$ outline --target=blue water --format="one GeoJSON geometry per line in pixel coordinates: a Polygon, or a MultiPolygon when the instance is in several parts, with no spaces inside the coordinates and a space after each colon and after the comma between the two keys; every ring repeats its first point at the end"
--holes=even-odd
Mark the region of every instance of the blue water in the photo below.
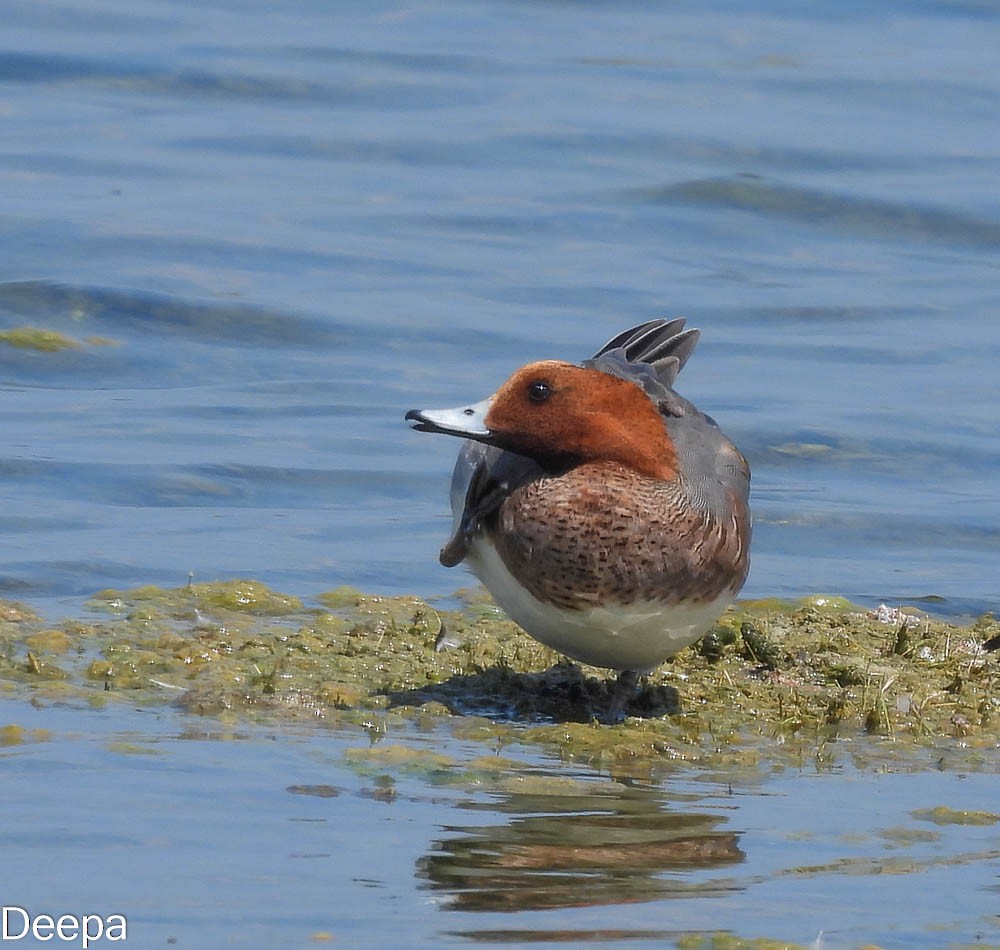
{"type": "Polygon", "coordinates": [[[304,596],[344,582],[379,591],[447,595],[468,580],[437,565],[454,443],[409,433],[400,418],[406,408],[455,404],[486,395],[520,364],[536,357],[585,358],[618,329],[656,315],[686,315],[705,335],[680,385],[724,426],[753,462],[756,532],[748,596],[837,592],[868,603],[938,596],[936,611],[973,614],[997,607],[1000,527],[997,359],[1000,355],[997,10],[994,4],[782,5],[765,7],[528,4],[122,3],[89,0],[58,5],[9,2],[0,54],[1,326],[29,324],[116,343],[49,355],[0,348],[3,442],[0,583],[7,593],[64,610],[101,587],[253,575],[304,596]]]}
{"type": "Polygon", "coordinates": [[[826,950],[996,945],[999,933],[1000,825],[933,820],[934,809],[996,811],[996,774],[956,769],[945,752],[939,770],[912,775],[904,768],[853,767],[851,743],[827,747],[827,767],[728,775],[665,763],[646,779],[601,774],[514,743],[502,750],[515,769],[475,771],[462,765],[485,750],[439,730],[393,727],[385,740],[454,760],[435,769],[345,766],[343,759],[370,746],[367,736],[319,728],[239,726],[131,710],[118,703],[104,712],[48,707],[36,711],[33,728],[52,730],[48,739],[0,749],[6,820],[1,832],[0,903],[36,914],[124,916],[127,942],[96,941],[95,950],[119,947],[251,948],[475,946],[673,946],[680,935],[726,931],[826,950]]]}
{"type": "MultiPolygon", "coordinates": [[[[917,602],[943,615],[972,616],[1000,607],[1000,384],[1000,69],[1000,9],[995,2],[574,4],[561,2],[293,3],[257,0],[6,0],[0,53],[0,331],[29,324],[71,335],[80,348],[46,354],[0,345],[0,592],[53,616],[78,615],[85,597],[102,588],[251,576],[303,597],[345,583],[378,592],[446,597],[470,579],[436,563],[448,526],[446,491],[456,443],[408,431],[406,409],[454,405],[487,396],[518,365],[535,358],[583,359],[621,328],[659,315],[686,315],[704,336],[678,387],[717,419],[752,461],[755,532],[747,597],[838,593],[867,604],[917,602]]],[[[168,823],[209,803],[223,822],[260,749],[256,744],[172,746],[185,771],[159,805],[168,823]],[[202,760],[216,748],[225,776],[200,799],[202,760]]],[[[749,926],[762,904],[721,898],[700,924],[811,941],[829,922],[801,920],[785,891],[758,927],[749,926]]],[[[996,879],[956,888],[955,940],[975,940],[995,901],[996,879]]],[[[157,915],[157,888],[135,891],[134,841],[120,841],[128,860],[104,854],[135,914],[157,915]]],[[[10,788],[11,802],[46,791],[47,775],[80,776],[56,743],[32,751],[45,767],[10,788]]],[[[907,921],[877,927],[885,903],[860,920],[845,946],[902,932],[898,946],[918,945],[907,921]]],[[[221,823],[216,843],[237,866],[253,853],[252,832],[221,823]]],[[[162,908],[162,943],[206,885],[200,877],[162,908]]],[[[411,813],[423,855],[453,812],[411,813]]],[[[128,799],[91,785],[99,835],[128,799]]],[[[824,822],[846,792],[831,778],[809,815],[824,822]]],[[[54,827],[55,801],[38,815],[8,802],[8,820],[54,827]]],[[[367,892],[323,879],[310,900],[341,901],[367,892]]],[[[409,909],[421,902],[413,858],[397,882],[409,909]]],[[[659,934],[672,926],[655,900],[642,911],[642,929],[659,934]]],[[[50,865],[58,858],[55,833],[21,854],[50,865]]],[[[167,713],[138,731],[166,743],[178,728],[167,713]]],[[[185,946],[217,946],[238,939],[225,927],[200,943],[190,926],[185,946]]],[[[439,942],[450,924],[419,916],[420,938],[439,942]]],[[[267,815],[289,779],[244,806],[267,815]]],[[[837,892],[838,919],[850,918],[861,889],[837,892]]],[[[218,891],[220,901],[247,897],[243,878],[218,891]]],[[[578,925],[590,934],[608,917],[603,908],[578,925]]],[[[284,847],[264,838],[263,868],[284,847]]],[[[948,916],[936,905],[915,929],[948,916]]],[[[7,717],[30,727],[30,714],[11,707],[7,717]]],[[[394,943],[397,920],[375,940],[394,943]]],[[[256,880],[258,902],[275,878],[256,880]]],[[[758,820],[774,828],[784,807],[758,820]]],[[[177,857],[197,866],[197,847],[177,857]]],[[[138,857],[157,867],[156,847],[138,857]]]]}

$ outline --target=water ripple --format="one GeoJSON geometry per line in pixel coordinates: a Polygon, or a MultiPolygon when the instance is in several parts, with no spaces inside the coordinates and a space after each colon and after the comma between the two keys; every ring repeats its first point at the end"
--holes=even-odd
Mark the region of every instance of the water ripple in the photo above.
{"type": "Polygon", "coordinates": [[[188,100],[192,98],[217,98],[261,102],[289,102],[402,110],[429,108],[474,101],[469,92],[457,90],[450,84],[425,82],[418,84],[365,76],[339,82],[187,69],[160,69],[135,63],[125,64],[94,58],[48,53],[27,53],[8,50],[0,53],[0,82],[77,84],[147,96],[168,96],[188,100]]]}
{"type": "Polygon", "coordinates": [[[989,250],[1000,248],[1000,223],[946,210],[865,198],[782,184],[753,175],[735,176],[692,180],[674,184],[633,190],[630,194],[633,200],[645,203],[719,207],[756,213],[775,218],[816,224],[862,236],[899,237],[912,240],[964,245],[989,250]]]}
{"type": "Polygon", "coordinates": [[[109,332],[129,328],[160,335],[188,336],[199,339],[244,343],[248,345],[279,344],[286,346],[327,344],[342,337],[343,331],[324,322],[256,306],[224,303],[201,303],[173,296],[111,288],[78,286],[40,281],[15,281],[0,284],[0,310],[22,319],[85,323],[90,330],[100,323],[109,332]]]}

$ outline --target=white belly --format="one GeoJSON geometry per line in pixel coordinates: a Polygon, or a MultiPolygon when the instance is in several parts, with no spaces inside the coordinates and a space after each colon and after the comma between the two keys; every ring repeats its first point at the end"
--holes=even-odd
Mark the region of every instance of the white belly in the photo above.
{"type": "Polygon", "coordinates": [[[727,594],[711,602],[691,605],[666,603],[654,600],[625,605],[611,603],[571,610],[541,602],[521,586],[507,568],[494,547],[482,534],[472,541],[465,563],[490,591],[497,604],[531,636],[555,650],[581,662],[604,668],[646,673],[702,636],[733,600],[733,595],[727,594]]]}

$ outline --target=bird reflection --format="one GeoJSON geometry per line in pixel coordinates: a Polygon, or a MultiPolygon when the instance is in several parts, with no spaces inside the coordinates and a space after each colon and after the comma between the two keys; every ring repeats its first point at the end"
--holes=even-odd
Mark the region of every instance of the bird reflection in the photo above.
{"type": "Polygon", "coordinates": [[[725,818],[709,814],[664,811],[661,795],[630,788],[622,795],[509,795],[485,807],[512,815],[507,824],[452,827],[449,835],[435,843],[433,852],[419,861],[418,874],[429,888],[448,894],[447,908],[465,911],[515,911],[643,902],[674,896],[708,896],[731,890],[736,886],[730,879],[714,880],[692,873],[739,863],[746,857],[738,846],[739,834],[718,830],[725,818]]]}

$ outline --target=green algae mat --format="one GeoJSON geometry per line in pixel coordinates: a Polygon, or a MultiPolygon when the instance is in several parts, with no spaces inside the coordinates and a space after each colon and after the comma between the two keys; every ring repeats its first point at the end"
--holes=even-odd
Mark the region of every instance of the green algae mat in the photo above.
{"type": "MultiPolygon", "coordinates": [[[[464,596],[460,609],[444,610],[416,597],[379,597],[343,587],[319,595],[312,606],[249,579],[165,589],[152,587],[98,593],[87,605],[85,618],[47,625],[25,605],[0,601],[0,695],[49,702],[174,704],[189,712],[226,720],[319,719],[383,730],[387,720],[451,717],[466,738],[495,744],[510,735],[600,767],[640,773],[665,759],[737,768],[767,760],[823,763],[841,740],[871,739],[881,755],[954,751],[970,764],[1000,746],[1000,623],[988,614],[967,627],[892,608],[867,611],[835,598],[814,597],[801,602],[744,602],[729,611],[704,639],[655,671],[635,694],[623,723],[611,727],[600,722],[611,701],[613,681],[609,672],[570,664],[520,631],[481,592],[464,596]]],[[[10,725],[0,742],[19,742],[18,726],[10,725]]]]}

